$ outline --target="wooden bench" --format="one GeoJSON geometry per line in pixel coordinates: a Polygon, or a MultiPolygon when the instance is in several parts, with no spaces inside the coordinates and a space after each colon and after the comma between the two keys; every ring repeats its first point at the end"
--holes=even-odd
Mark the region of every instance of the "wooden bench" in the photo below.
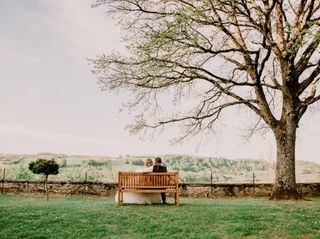
{"type": "Polygon", "coordinates": [[[178,176],[178,172],[153,173],[147,172],[118,172],[118,206],[120,206],[120,203],[123,202],[123,192],[146,193],[175,193],[175,203],[177,207],[179,204],[179,199],[178,176]]]}

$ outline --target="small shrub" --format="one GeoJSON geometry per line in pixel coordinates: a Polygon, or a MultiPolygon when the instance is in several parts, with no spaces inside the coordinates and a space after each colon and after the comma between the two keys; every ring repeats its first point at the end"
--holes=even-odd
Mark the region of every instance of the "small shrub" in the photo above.
{"type": "Polygon", "coordinates": [[[202,163],[202,167],[203,169],[210,168],[209,164],[207,162],[203,162],[205,163],[202,163]]]}
{"type": "Polygon", "coordinates": [[[55,175],[59,173],[59,165],[53,160],[38,159],[37,161],[33,161],[29,163],[29,168],[33,173],[38,174],[42,174],[45,176],[44,187],[45,192],[46,190],[47,196],[47,201],[49,198],[48,190],[47,186],[48,176],[51,174],[55,174],[55,175]]]}
{"type": "Polygon", "coordinates": [[[102,179],[103,177],[103,175],[101,173],[97,172],[92,172],[89,174],[88,172],[87,176],[87,180],[92,181],[98,181],[102,179]]]}
{"type": "Polygon", "coordinates": [[[87,161],[87,165],[95,167],[102,165],[101,164],[94,160],[91,159],[87,161]]]}
{"type": "Polygon", "coordinates": [[[11,164],[19,164],[23,162],[23,158],[19,158],[15,160],[11,162],[13,163],[11,164]]]}
{"type": "Polygon", "coordinates": [[[144,165],[144,161],[140,159],[136,159],[138,160],[134,160],[133,159],[132,164],[138,166],[143,166],[144,165]]]}
{"type": "Polygon", "coordinates": [[[34,179],[34,176],[28,169],[21,166],[20,166],[16,175],[16,179],[24,179],[29,180],[34,179]]]}
{"type": "Polygon", "coordinates": [[[103,162],[96,161],[91,159],[87,161],[87,165],[94,167],[104,167],[111,168],[112,166],[112,161],[108,160],[103,162]]]}

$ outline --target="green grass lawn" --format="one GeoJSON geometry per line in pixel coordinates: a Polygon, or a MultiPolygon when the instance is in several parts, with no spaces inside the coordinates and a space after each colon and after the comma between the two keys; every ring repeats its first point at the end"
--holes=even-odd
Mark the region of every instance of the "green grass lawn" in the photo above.
{"type": "Polygon", "coordinates": [[[0,195],[0,238],[64,238],[177,238],[241,238],[245,237],[252,238],[320,238],[320,198],[312,201],[287,202],[271,201],[263,199],[182,199],[179,207],[172,205],[125,205],[117,208],[112,199],[69,197],[51,197],[48,203],[44,197],[29,197],[9,195],[0,195]]]}

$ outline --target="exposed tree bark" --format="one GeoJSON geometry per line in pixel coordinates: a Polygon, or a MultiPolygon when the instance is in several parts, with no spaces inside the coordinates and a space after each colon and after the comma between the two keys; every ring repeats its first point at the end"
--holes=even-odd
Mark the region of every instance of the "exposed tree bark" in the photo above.
{"type": "Polygon", "coordinates": [[[275,181],[273,191],[270,199],[299,199],[300,196],[297,190],[296,184],[295,167],[295,157],[296,135],[296,122],[292,119],[287,119],[284,126],[279,129],[276,129],[274,133],[275,134],[277,149],[277,157],[276,164],[275,181]]]}

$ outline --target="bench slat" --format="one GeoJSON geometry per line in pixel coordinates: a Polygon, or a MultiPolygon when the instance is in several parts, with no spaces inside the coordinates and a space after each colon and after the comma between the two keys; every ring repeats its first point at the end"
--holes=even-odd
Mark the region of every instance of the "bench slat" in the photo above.
{"type": "Polygon", "coordinates": [[[144,193],[158,193],[163,192],[172,193],[177,191],[175,189],[171,190],[166,189],[162,190],[161,189],[159,190],[151,190],[153,189],[144,190],[146,189],[142,190],[128,189],[120,190],[123,192],[129,192],[144,193]]]}
{"type": "Polygon", "coordinates": [[[122,190],[126,188],[142,188],[140,189],[147,188],[156,188],[154,189],[161,188],[159,189],[164,188],[177,188],[174,186],[170,185],[154,186],[147,185],[139,186],[133,185],[135,186],[127,186],[123,187],[125,186],[120,186],[121,190],[122,190]]]}

